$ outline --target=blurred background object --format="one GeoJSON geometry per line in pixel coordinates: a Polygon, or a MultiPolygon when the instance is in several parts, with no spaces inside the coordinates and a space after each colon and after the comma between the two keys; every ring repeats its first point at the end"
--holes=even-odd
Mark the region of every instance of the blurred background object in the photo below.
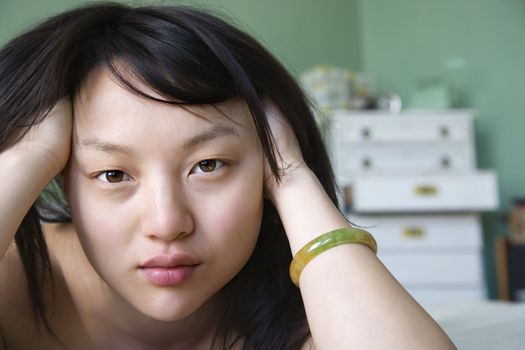
{"type": "Polygon", "coordinates": [[[313,99],[320,108],[325,109],[368,109],[375,108],[376,104],[372,89],[371,83],[364,74],[347,69],[329,65],[318,65],[301,73],[300,79],[304,89],[313,99]]]}
{"type": "Polygon", "coordinates": [[[358,225],[364,225],[374,233],[379,247],[378,256],[389,270],[420,304],[427,309],[449,305],[479,302],[487,299],[486,279],[483,272],[483,232],[479,213],[497,209],[499,200],[497,178],[494,171],[477,169],[474,134],[474,109],[431,109],[425,110],[405,110],[396,114],[386,111],[362,111],[332,110],[331,117],[330,149],[338,182],[343,188],[343,203],[350,221],[358,225]]]}
{"type": "Polygon", "coordinates": [[[508,224],[509,228],[509,238],[511,242],[517,243],[521,243],[525,244],[525,198],[518,198],[514,200],[514,204],[509,216],[508,224]]]}

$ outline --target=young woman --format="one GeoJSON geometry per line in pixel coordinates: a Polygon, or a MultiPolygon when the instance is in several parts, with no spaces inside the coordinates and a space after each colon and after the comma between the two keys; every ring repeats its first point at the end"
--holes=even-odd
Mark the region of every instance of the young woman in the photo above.
{"type": "Polygon", "coordinates": [[[353,230],[335,205],[334,183],[327,156],[308,105],[299,87],[272,56],[250,37],[210,14],[184,7],[135,7],[101,3],[59,14],[9,42],[0,53],[0,257],[0,329],[6,349],[447,349],[455,347],[429,315],[405,292],[374,255],[373,239],[365,231],[353,230]],[[325,233],[331,239],[315,241],[322,251],[305,252],[304,245],[325,233]],[[294,255],[293,271],[295,286],[287,271],[294,255]],[[344,244],[326,245],[342,235],[344,244]],[[41,195],[48,182],[53,184],[41,195]]]}

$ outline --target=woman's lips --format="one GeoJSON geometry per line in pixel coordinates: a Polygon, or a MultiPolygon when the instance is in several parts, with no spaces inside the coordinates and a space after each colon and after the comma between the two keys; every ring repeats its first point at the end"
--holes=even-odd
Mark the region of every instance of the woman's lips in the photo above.
{"type": "Polygon", "coordinates": [[[174,286],[180,284],[189,278],[194,271],[198,265],[191,265],[187,266],[181,266],[169,268],[160,267],[148,268],[140,268],[145,277],[152,283],[159,286],[174,286]]]}
{"type": "Polygon", "coordinates": [[[140,265],[140,270],[149,282],[159,286],[174,286],[182,283],[190,277],[200,263],[200,261],[190,255],[184,254],[169,255],[163,254],[152,257],[140,265]]]}

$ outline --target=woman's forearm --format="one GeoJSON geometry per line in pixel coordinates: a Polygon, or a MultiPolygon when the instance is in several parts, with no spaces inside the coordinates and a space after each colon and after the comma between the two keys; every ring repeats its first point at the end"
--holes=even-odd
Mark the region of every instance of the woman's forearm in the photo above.
{"type": "MultiPolygon", "coordinates": [[[[420,307],[392,276],[371,250],[367,246],[358,244],[345,244],[330,249],[313,259],[303,270],[300,280],[300,286],[314,342],[318,349],[438,349],[453,349],[454,346],[446,335],[427,313],[420,307]]],[[[305,167],[296,170],[285,179],[273,199],[287,233],[293,254],[314,238],[329,231],[347,226],[348,222],[331,201],[315,176],[305,167]]]]}
{"type": "Polygon", "coordinates": [[[329,231],[343,227],[349,226],[348,222],[332,202],[313,173],[307,167],[299,167],[283,177],[282,181],[279,185],[279,189],[275,191],[272,200],[277,209],[286,231],[290,242],[292,253],[294,255],[308,242],[318,236],[329,231]]]}
{"type": "Polygon", "coordinates": [[[39,157],[38,152],[29,150],[22,152],[12,149],[10,149],[0,154],[0,191],[1,195],[0,206],[0,259],[3,257],[13,239],[16,232],[28,210],[38,197],[47,184],[53,177],[53,173],[48,162],[43,157],[39,157]]]}

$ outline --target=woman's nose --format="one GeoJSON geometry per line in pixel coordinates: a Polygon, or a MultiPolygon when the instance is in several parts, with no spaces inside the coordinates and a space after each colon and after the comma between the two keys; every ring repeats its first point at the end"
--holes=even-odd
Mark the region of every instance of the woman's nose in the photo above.
{"type": "Polygon", "coordinates": [[[142,231],[146,236],[166,241],[170,241],[179,238],[185,237],[193,232],[194,228],[193,218],[185,200],[183,195],[180,191],[176,191],[173,185],[167,182],[163,183],[158,182],[148,186],[144,189],[142,197],[142,231]]]}

